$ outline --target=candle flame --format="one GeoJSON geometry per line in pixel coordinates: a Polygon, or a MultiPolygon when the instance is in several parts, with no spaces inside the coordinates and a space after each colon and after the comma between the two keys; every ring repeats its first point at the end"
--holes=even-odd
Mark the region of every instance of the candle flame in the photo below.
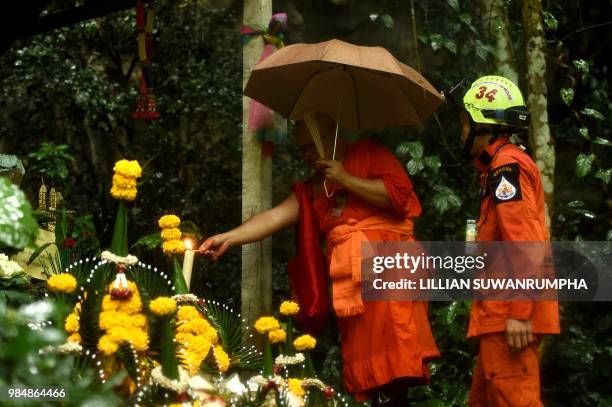
{"type": "Polygon", "coordinates": [[[193,243],[191,239],[185,239],[184,241],[184,245],[187,251],[188,250],[193,250],[193,243]]]}

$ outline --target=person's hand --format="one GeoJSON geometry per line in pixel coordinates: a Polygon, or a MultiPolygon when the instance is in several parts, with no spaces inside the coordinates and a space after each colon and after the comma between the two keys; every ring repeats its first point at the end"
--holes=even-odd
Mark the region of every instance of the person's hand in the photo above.
{"type": "Polygon", "coordinates": [[[227,234],[219,234],[210,237],[205,240],[200,246],[198,250],[200,253],[214,260],[219,259],[232,245],[231,241],[231,237],[227,234]]]}
{"type": "Polygon", "coordinates": [[[516,350],[521,350],[529,345],[533,340],[531,321],[527,320],[508,319],[506,322],[506,328],[505,332],[507,341],[511,349],[516,350]]]}
{"type": "Polygon", "coordinates": [[[342,186],[346,186],[346,183],[351,176],[345,169],[342,163],[338,161],[334,160],[329,160],[321,159],[316,162],[316,166],[323,169],[323,172],[326,180],[340,185],[342,186]]]}

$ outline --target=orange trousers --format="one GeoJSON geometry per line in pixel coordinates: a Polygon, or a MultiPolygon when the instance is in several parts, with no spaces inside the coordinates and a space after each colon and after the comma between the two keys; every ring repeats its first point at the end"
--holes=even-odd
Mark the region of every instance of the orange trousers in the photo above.
{"type": "Polygon", "coordinates": [[[511,350],[507,343],[504,333],[493,333],[480,336],[479,352],[474,371],[468,404],[471,407],[543,407],[540,395],[539,354],[538,347],[541,337],[536,337],[534,341],[526,348],[521,351],[511,350]]]}

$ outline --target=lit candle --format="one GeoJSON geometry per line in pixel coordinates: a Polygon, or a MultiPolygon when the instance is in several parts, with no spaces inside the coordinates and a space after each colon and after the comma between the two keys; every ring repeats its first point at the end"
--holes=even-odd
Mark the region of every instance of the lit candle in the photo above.
{"type": "Polygon", "coordinates": [[[193,265],[194,261],[195,252],[193,249],[193,244],[191,240],[187,239],[184,241],[185,247],[184,259],[182,271],[185,282],[189,291],[190,288],[190,283],[192,272],[193,265]]]}

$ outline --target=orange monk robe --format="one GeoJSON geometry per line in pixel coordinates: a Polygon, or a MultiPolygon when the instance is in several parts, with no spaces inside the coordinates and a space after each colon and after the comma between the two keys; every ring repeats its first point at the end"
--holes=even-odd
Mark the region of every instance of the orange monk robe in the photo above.
{"type": "MultiPolygon", "coordinates": [[[[357,401],[364,401],[371,397],[372,390],[397,378],[412,378],[417,383],[427,383],[429,374],[426,364],[428,360],[439,356],[428,321],[427,303],[412,301],[373,301],[364,303],[364,312],[352,316],[338,317],[343,361],[343,378],[346,389],[355,395],[357,401]]],[[[393,208],[389,209],[379,208],[352,194],[348,194],[341,214],[337,217],[333,216],[337,198],[340,193],[338,186],[331,199],[322,194],[315,199],[314,208],[320,232],[326,237],[336,226],[353,224],[376,215],[401,219],[418,217],[421,212],[420,204],[402,164],[385,148],[371,141],[352,143],[347,149],[343,163],[346,170],[353,176],[369,179],[379,179],[383,181],[393,208]]],[[[412,234],[382,229],[362,231],[368,240],[415,240],[412,234]]],[[[329,239],[327,243],[328,255],[331,249],[329,239]]]]}

